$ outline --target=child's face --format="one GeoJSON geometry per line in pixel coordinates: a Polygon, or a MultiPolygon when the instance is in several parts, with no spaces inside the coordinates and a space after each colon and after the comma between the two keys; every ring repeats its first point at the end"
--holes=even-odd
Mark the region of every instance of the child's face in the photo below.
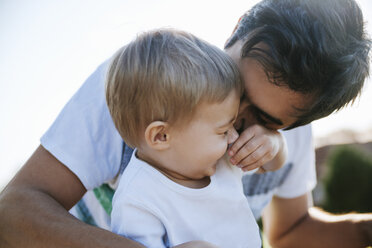
{"type": "Polygon", "coordinates": [[[239,104],[239,97],[235,91],[232,91],[226,99],[220,103],[203,103],[197,109],[196,113],[191,122],[186,125],[182,128],[175,128],[172,132],[171,148],[168,154],[168,170],[172,171],[185,179],[200,179],[214,174],[216,169],[216,163],[222,157],[226,151],[229,143],[233,143],[237,139],[238,135],[233,126],[238,112],[239,104]]]}

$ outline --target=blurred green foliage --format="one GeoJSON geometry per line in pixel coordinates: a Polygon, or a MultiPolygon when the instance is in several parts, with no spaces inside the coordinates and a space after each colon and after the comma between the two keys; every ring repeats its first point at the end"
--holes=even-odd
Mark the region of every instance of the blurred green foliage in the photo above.
{"type": "Polygon", "coordinates": [[[323,206],[324,210],[335,213],[356,212],[372,212],[372,158],[367,154],[351,146],[344,145],[336,148],[329,156],[326,163],[328,171],[324,179],[325,199],[323,206]]]}

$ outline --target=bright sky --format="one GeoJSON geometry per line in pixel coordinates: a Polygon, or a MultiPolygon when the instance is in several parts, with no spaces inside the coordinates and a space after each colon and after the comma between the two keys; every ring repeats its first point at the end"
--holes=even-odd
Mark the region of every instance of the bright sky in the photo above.
{"type": "MultiPolygon", "coordinates": [[[[96,0],[66,0],[62,1],[52,0],[0,0],[0,156],[0,190],[26,161],[39,144],[39,139],[51,124],[64,105],[94,69],[120,47],[132,39],[139,32],[161,27],[172,27],[188,31],[222,48],[224,42],[231,32],[240,15],[258,1],[246,0],[216,1],[212,0],[110,0],[106,1],[96,0]]],[[[365,90],[358,104],[333,116],[314,123],[314,132],[316,136],[325,135],[331,131],[346,128],[360,130],[372,128],[372,89],[370,85],[365,90]]],[[[372,2],[368,0],[359,0],[366,19],[372,24],[372,2]]],[[[372,33],[370,24],[368,33],[372,33]]]]}

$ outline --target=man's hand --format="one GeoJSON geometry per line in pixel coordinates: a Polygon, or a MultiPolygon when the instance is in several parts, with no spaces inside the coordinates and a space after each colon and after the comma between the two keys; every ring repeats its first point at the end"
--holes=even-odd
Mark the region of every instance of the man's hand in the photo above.
{"type": "Polygon", "coordinates": [[[261,173],[267,171],[274,171],[282,167],[285,161],[287,154],[287,149],[284,137],[281,133],[275,130],[270,130],[262,126],[256,124],[249,127],[244,131],[230,148],[228,154],[231,156],[230,161],[233,165],[236,165],[244,171],[248,171],[259,168],[258,172],[261,173]]]}

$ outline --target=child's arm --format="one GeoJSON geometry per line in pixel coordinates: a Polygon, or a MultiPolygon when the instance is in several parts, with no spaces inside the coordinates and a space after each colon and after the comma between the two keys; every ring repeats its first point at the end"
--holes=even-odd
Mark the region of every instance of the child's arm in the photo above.
{"type": "Polygon", "coordinates": [[[287,148],[285,139],[281,133],[275,130],[270,130],[258,125],[253,125],[244,131],[230,148],[228,154],[231,156],[230,161],[232,164],[237,165],[242,168],[243,171],[247,171],[259,168],[258,172],[273,171],[282,168],[287,156],[287,148]]]}

